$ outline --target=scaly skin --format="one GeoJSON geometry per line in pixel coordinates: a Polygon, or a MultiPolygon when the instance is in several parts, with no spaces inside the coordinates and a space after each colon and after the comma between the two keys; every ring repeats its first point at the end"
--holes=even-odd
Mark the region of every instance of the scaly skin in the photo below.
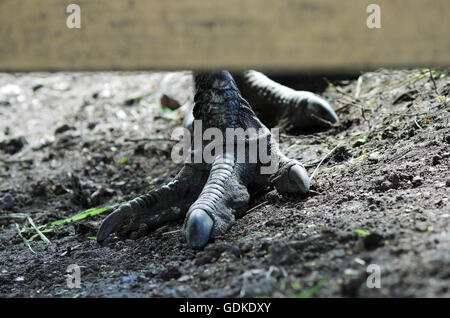
{"type": "MultiPolygon", "coordinates": [[[[223,234],[231,227],[235,220],[247,212],[250,196],[249,189],[259,188],[274,185],[279,193],[307,193],[309,189],[309,178],[305,169],[298,161],[287,158],[279,151],[277,143],[267,128],[256,116],[249,104],[242,96],[233,78],[228,71],[209,73],[194,73],[195,93],[193,113],[195,120],[202,120],[202,129],[217,128],[225,135],[226,128],[256,129],[259,133],[254,137],[264,143],[277,165],[276,173],[262,173],[261,167],[267,166],[258,159],[256,162],[249,160],[248,138],[234,141],[235,145],[244,144],[246,148],[245,161],[238,160],[237,153],[234,148],[229,149],[223,144],[223,151],[217,154],[213,163],[187,163],[174,179],[166,185],[145,195],[139,197],[119,207],[104,220],[97,234],[97,239],[101,244],[113,231],[122,237],[137,238],[169,221],[185,218],[183,232],[189,245],[193,248],[203,248],[210,239],[223,234]]],[[[281,96],[275,89],[273,96],[281,96]]],[[[208,144],[204,143],[203,148],[208,144]]]]}
{"type": "Polygon", "coordinates": [[[267,125],[271,127],[277,124],[280,119],[287,117],[295,129],[302,129],[320,126],[325,126],[336,123],[339,120],[328,102],[322,98],[310,92],[294,90],[273,81],[263,74],[254,70],[249,70],[237,76],[237,82],[243,96],[249,101],[259,118],[267,125]]]}

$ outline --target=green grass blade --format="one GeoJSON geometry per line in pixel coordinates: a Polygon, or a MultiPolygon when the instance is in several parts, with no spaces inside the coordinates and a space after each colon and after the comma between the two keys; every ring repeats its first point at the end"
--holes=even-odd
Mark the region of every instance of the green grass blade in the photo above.
{"type": "Polygon", "coordinates": [[[22,235],[19,225],[17,223],[15,224],[19,235],[22,239],[25,245],[29,248],[32,253],[36,254],[36,252],[32,249],[30,244],[28,240],[22,235]]]}
{"type": "Polygon", "coordinates": [[[30,224],[32,227],[43,241],[47,244],[51,244],[50,240],[38,229],[31,218],[32,217],[27,216],[27,219],[30,224]]]}
{"type": "Polygon", "coordinates": [[[32,220],[30,221],[31,217],[29,220],[31,227],[26,227],[21,230],[21,233],[30,231],[34,231],[46,242],[50,242],[43,233],[48,233],[53,231],[52,227],[68,223],[79,221],[92,216],[98,215],[105,212],[110,211],[114,209],[118,206],[128,202],[122,202],[111,206],[107,206],[99,208],[91,208],[87,210],[81,212],[69,218],[58,220],[46,225],[36,226],[32,220]]]}
{"type": "Polygon", "coordinates": [[[371,234],[370,233],[369,231],[365,231],[360,229],[357,229],[356,232],[361,235],[367,236],[371,234]]]}
{"type": "Polygon", "coordinates": [[[109,211],[115,208],[118,205],[112,205],[114,206],[109,206],[98,208],[92,208],[79,213],[72,217],[60,220],[55,221],[51,223],[50,224],[51,227],[59,225],[66,223],[70,223],[78,221],[84,219],[88,217],[94,216],[106,212],[104,211],[109,211]]]}

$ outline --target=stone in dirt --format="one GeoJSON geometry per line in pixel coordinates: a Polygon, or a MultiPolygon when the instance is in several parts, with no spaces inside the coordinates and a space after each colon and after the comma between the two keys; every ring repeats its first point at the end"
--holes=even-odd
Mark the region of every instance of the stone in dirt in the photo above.
{"type": "Polygon", "coordinates": [[[160,100],[161,105],[168,108],[172,110],[174,110],[180,107],[181,105],[178,101],[165,94],[163,94],[160,100]]]}
{"type": "Polygon", "coordinates": [[[6,153],[12,155],[17,153],[22,150],[24,146],[28,143],[25,137],[21,136],[22,137],[14,138],[10,139],[0,142],[0,150],[1,150],[6,153]]]}
{"type": "Polygon", "coordinates": [[[63,124],[65,125],[60,126],[56,129],[54,133],[55,133],[55,135],[64,133],[65,132],[71,130],[76,130],[76,128],[67,124],[63,124]]]}
{"type": "Polygon", "coordinates": [[[6,194],[1,198],[0,199],[0,206],[2,206],[6,209],[11,209],[14,205],[14,199],[10,194],[6,194]]]}

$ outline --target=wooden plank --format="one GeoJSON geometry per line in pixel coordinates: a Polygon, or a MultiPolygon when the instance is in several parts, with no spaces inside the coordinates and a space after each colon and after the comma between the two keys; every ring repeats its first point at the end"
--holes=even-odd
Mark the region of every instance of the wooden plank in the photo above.
{"type": "Polygon", "coordinates": [[[69,70],[205,69],[210,68],[278,70],[285,71],[326,70],[354,70],[371,69],[383,66],[450,66],[450,6],[447,0],[216,0],[3,0],[0,3],[0,71],[69,70]],[[69,29],[66,25],[66,8],[72,2],[81,6],[81,29],[69,29]],[[381,7],[381,29],[369,29],[365,23],[369,15],[366,11],[367,6],[374,1],[381,7]]]}

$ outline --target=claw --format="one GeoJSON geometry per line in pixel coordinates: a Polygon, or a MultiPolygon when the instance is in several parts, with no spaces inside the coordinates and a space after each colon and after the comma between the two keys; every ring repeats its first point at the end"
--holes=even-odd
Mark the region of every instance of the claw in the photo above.
{"type": "Polygon", "coordinates": [[[316,96],[311,96],[308,100],[307,115],[314,118],[319,121],[324,121],[333,124],[338,122],[338,118],[336,114],[328,102],[321,98],[316,96]]]}
{"type": "Polygon", "coordinates": [[[131,211],[131,207],[127,205],[123,205],[115,211],[106,217],[97,233],[97,241],[100,245],[111,233],[115,232],[118,227],[122,222],[127,214],[131,211]]]}
{"type": "Polygon", "coordinates": [[[288,164],[280,170],[281,174],[277,177],[276,176],[275,186],[278,192],[283,193],[298,193],[305,194],[309,191],[310,185],[310,179],[306,170],[302,165],[294,160],[290,160],[290,163],[288,164]]]}
{"type": "Polygon", "coordinates": [[[290,168],[288,175],[290,180],[291,180],[296,183],[301,193],[304,194],[308,192],[310,187],[310,179],[307,173],[307,172],[302,166],[298,165],[295,165],[290,168]]]}
{"type": "Polygon", "coordinates": [[[186,225],[185,231],[186,239],[189,245],[193,248],[199,249],[204,247],[207,243],[210,237],[214,223],[210,216],[206,213],[200,209],[194,209],[189,215],[186,225]]]}

